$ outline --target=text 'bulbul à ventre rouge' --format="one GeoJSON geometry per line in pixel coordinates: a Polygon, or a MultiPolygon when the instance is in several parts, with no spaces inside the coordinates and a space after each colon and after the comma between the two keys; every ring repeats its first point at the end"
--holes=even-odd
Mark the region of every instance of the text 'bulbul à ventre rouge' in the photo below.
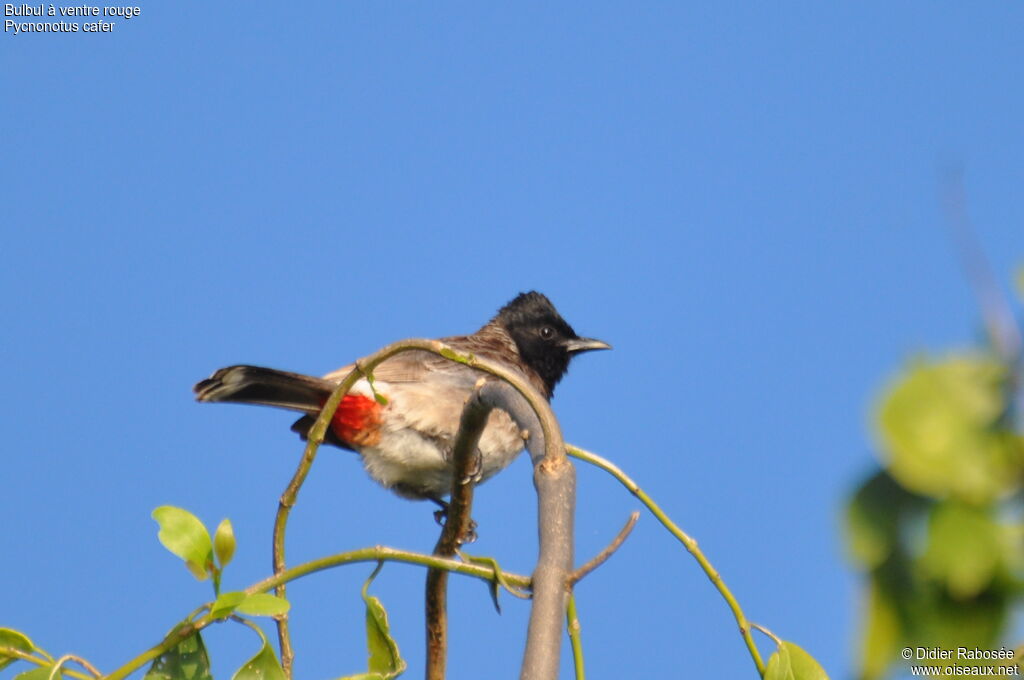
{"type": "Polygon", "coordinates": [[[46,32],[73,33],[80,31],[88,33],[112,32],[116,23],[101,20],[79,23],[62,21],[30,22],[19,22],[7,17],[38,17],[47,19],[61,17],[117,17],[128,19],[140,16],[141,8],[137,6],[108,6],[102,7],[85,5],[68,7],[42,4],[38,5],[4,3],[4,32],[17,34],[46,32]]]}

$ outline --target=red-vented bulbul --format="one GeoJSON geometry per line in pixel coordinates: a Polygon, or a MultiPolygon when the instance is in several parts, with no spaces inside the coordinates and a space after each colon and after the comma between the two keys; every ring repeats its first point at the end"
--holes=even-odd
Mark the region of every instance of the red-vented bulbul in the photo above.
{"type": "MultiPolygon", "coordinates": [[[[481,372],[425,351],[407,351],[384,361],[373,370],[374,388],[361,378],[341,401],[324,442],[358,452],[371,478],[406,498],[441,500],[451,489],[451,454],[463,407],[481,372]],[[374,398],[373,389],[387,400],[383,405],[374,398]]],[[[522,293],[499,310],[495,317],[473,334],[441,339],[456,350],[496,361],[517,369],[550,400],[572,357],[585,351],[611,348],[605,341],[579,337],[543,294],[522,293]]],[[[198,401],[262,404],[306,413],[291,427],[304,438],[334,387],[354,368],[350,364],[320,378],[247,365],[225,367],[194,386],[198,401]]],[[[524,447],[523,434],[505,411],[493,410],[478,445],[481,482],[505,468],[524,447]]]]}

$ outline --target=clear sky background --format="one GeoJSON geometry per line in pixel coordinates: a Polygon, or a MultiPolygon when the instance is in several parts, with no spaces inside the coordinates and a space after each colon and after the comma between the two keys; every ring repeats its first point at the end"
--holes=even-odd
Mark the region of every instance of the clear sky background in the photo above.
{"type": "MultiPolygon", "coordinates": [[[[577,330],[616,346],[576,361],[553,401],[568,440],[614,459],[695,536],[753,619],[810,650],[836,679],[849,675],[858,583],[844,557],[839,528],[843,497],[873,465],[870,401],[908,355],[966,346],[977,338],[977,314],[943,218],[938,189],[943,169],[961,165],[978,237],[1004,281],[1024,258],[1024,7],[1019,3],[516,3],[308,3],[304,5],[159,2],[104,35],[0,35],[1,349],[4,371],[0,624],[23,629],[51,651],[82,653],[107,672],[151,645],[211,592],[158,544],[150,510],[165,503],[187,507],[211,525],[231,517],[240,545],[224,586],[241,588],[269,573],[272,513],[302,450],[286,413],[193,402],[189,387],[218,367],[240,361],[321,374],[398,338],[471,332],[517,292],[534,289],[547,293],[577,330]]],[[[646,514],[623,550],[577,589],[590,677],[755,677],[727,607],[689,556],[646,514]]],[[[369,482],[352,453],[323,450],[289,525],[290,562],[375,544],[429,552],[438,534],[428,505],[400,500],[369,482]]],[[[372,568],[362,564],[314,576],[291,588],[299,678],[331,678],[366,669],[359,587],[372,568]]],[[[515,677],[529,608],[508,596],[497,616],[482,583],[454,580],[450,677],[515,677]]],[[[535,497],[524,457],[477,493],[478,553],[495,556],[510,571],[529,572],[535,553],[535,497]]],[[[580,468],[577,552],[582,562],[605,545],[639,503],[603,473],[580,468]]],[[[415,678],[422,674],[422,570],[389,564],[375,583],[415,678]]],[[[258,647],[250,631],[225,624],[206,634],[217,676],[225,678],[258,647]]]]}

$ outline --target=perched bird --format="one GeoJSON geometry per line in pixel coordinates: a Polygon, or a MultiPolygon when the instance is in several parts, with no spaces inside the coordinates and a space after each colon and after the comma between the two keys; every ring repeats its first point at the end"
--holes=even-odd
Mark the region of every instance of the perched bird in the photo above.
{"type": "MultiPolygon", "coordinates": [[[[383,486],[409,499],[431,499],[445,507],[442,498],[450,493],[452,481],[451,456],[463,406],[479,378],[485,373],[425,351],[408,351],[385,360],[373,370],[373,386],[361,378],[344,397],[330,425],[325,442],[358,452],[369,475],[383,486]],[[384,405],[374,398],[374,392],[386,398],[384,405]]],[[[586,351],[611,348],[605,341],[579,337],[543,294],[531,292],[519,295],[503,307],[486,325],[470,335],[441,338],[451,348],[504,364],[522,373],[549,400],[573,356],[586,351]]],[[[278,407],[306,413],[291,428],[305,438],[317,415],[334,388],[353,368],[352,363],[320,378],[242,364],[223,368],[193,387],[198,401],[247,403],[278,407]]],[[[485,480],[505,468],[524,447],[523,434],[505,411],[493,410],[478,445],[480,480],[485,480]]]]}

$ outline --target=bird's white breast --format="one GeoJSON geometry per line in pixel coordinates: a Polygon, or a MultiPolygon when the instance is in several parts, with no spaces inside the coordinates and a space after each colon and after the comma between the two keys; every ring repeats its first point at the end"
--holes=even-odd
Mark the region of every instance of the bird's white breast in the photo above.
{"type": "MultiPolygon", "coordinates": [[[[389,400],[384,408],[379,442],[372,446],[359,447],[365,468],[370,476],[384,486],[401,492],[411,491],[413,495],[443,496],[450,492],[452,480],[450,455],[464,403],[470,392],[468,388],[452,385],[440,390],[436,384],[375,382],[375,390],[389,400]]],[[[481,456],[481,482],[508,466],[524,447],[524,441],[521,432],[506,412],[495,410],[490,415],[478,446],[481,456]]],[[[351,392],[371,396],[372,392],[366,381],[358,381],[351,392]]]]}

